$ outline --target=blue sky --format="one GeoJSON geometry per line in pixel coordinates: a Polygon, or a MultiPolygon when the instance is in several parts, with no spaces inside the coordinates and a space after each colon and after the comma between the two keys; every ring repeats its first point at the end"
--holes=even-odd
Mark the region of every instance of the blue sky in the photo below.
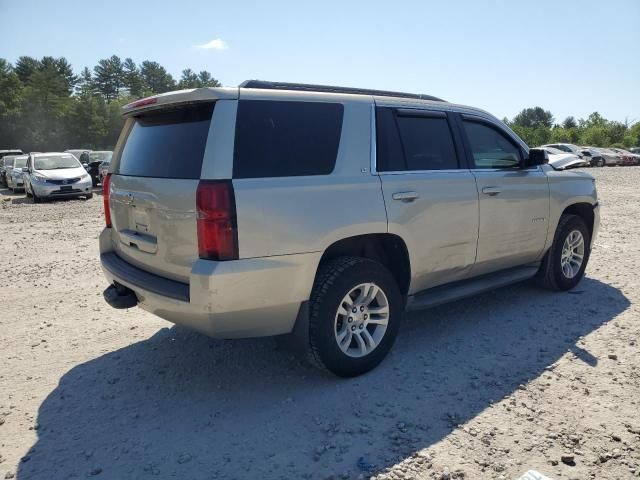
{"type": "Polygon", "coordinates": [[[584,117],[594,110],[613,120],[640,120],[640,0],[418,1],[267,1],[218,2],[214,1],[70,1],[0,0],[0,16],[3,20],[0,56],[13,62],[21,55],[40,56],[65,56],[77,71],[113,54],[140,62],[146,59],[158,61],[177,78],[183,68],[207,69],[225,85],[235,85],[248,78],[331,84],[426,93],[452,101],[485,108],[500,117],[512,117],[524,107],[539,106],[551,110],[559,121],[568,115],[584,117]],[[210,48],[196,48],[208,44],[210,48]]]}

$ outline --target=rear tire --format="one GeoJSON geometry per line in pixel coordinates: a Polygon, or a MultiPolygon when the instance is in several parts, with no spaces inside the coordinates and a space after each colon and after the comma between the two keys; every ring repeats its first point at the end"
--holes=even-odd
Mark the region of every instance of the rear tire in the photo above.
{"type": "Polygon", "coordinates": [[[356,257],[341,257],[319,265],[309,304],[309,332],[308,357],[314,365],[342,377],[353,377],[370,371],[384,359],[394,343],[404,312],[402,295],[392,274],[381,264],[368,259],[356,257]]]}
{"type": "Polygon", "coordinates": [[[591,237],[589,229],[583,219],[576,215],[563,215],[560,219],[554,238],[553,244],[545,256],[536,278],[537,283],[544,288],[557,291],[565,291],[575,287],[583,277],[590,255],[590,247],[591,237]]]}

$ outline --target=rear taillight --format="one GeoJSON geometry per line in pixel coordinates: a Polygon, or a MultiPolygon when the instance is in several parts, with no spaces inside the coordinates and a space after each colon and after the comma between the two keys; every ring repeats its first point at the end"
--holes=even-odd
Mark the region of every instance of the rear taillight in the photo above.
{"type": "Polygon", "coordinates": [[[238,259],[238,246],[237,223],[234,191],[231,181],[212,181],[202,180],[198,185],[196,194],[197,228],[199,257],[203,259],[220,261],[238,259]]]}
{"type": "Polygon", "coordinates": [[[108,173],[103,179],[103,192],[104,212],[106,227],[110,229],[112,225],[111,221],[111,217],[109,203],[109,190],[111,177],[111,173],[108,173]]]}

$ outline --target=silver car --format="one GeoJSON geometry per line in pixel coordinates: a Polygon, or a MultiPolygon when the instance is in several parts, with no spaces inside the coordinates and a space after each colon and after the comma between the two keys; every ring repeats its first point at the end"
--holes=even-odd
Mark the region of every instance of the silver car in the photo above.
{"type": "Polygon", "coordinates": [[[124,107],[125,124],[104,183],[105,227],[99,238],[101,266],[110,285],[104,292],[105,300],[116,309],[138,306],[165,319],[221,339],[291,334],[314,364],[341,376],[357,376],[375,367],[391,348],[406,310],[421,309],[532,278],[546,288],[562,291],[575,287],[582,279],[599,225],[599,209],[594,178],[585,172],[555,170],[544,151],[530,148],[502,122],[483,110],[450,103],[425,95],[296,84],[249,81],[237,88],[204,88],[168,93],[137,101],[124,107]]]}
{"type": "Polygon", "coordinates": [[[26,196],[33,197],[35,204],[44,200],[58,198],[74,198],[82,196],[88,199],[93,197],[91,177],[82,166],[76,157],[68,153],[41,153],[28,155],[24,178],[26,196]]]}
{"type": "Polygon", "coordinates": [[[13,157],[12,168],[7,168],[6,173],[7,185],[9,189],[15,192],[17,190],[24,190],[24,173],[23,169],[25,169],[27,164],[28,155],[23,155],[13,157]]]}

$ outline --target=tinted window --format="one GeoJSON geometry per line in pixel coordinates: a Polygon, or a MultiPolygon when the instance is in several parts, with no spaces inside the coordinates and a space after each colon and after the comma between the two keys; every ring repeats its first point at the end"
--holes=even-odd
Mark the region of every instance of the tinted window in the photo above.
{"type": "Polygon", "coordinates": [[[407,170],[429,170],[454,169],[458,168],[456,154],[451,134],[446,117],[433,118],[427,117],[397,116],[400,135],[404,150],[407,170]]]}
{"type": "Polygon", "coordinates": [[[464,126],[469,142],[475,165],[475,168],[511,168],[519,166],[520,160],[520,149],[516,146],[502,133],[491,127],[481,123],[470,121],[464,121],[464,126]]]}
{"type": "Polygon", "coordinates": [[[213,110],[213,104],[206,104],[156,112],[152,112],[135,117],[121,154],[116,173],[124,175],[162,178],[199,179],[213,110]]]}
{"type": "Polygon", "coordinates": [[[378,108],[376,117],[377,123],[377,166],[379,171],[428,170],[457,169],[458,165],[454,143],[446,116],[415,116],[403,114],[398,115],[393,109],[385,108],[378,108]]]}
{"type": "Polygon", "coordinates": [[[257,101],[248,100],[239,102],[237,117],[233,174],[234,178],[277,177],[330,174],[334,168],[339,145],[343,114],[342,104],[306,102],[257,101]]]}

